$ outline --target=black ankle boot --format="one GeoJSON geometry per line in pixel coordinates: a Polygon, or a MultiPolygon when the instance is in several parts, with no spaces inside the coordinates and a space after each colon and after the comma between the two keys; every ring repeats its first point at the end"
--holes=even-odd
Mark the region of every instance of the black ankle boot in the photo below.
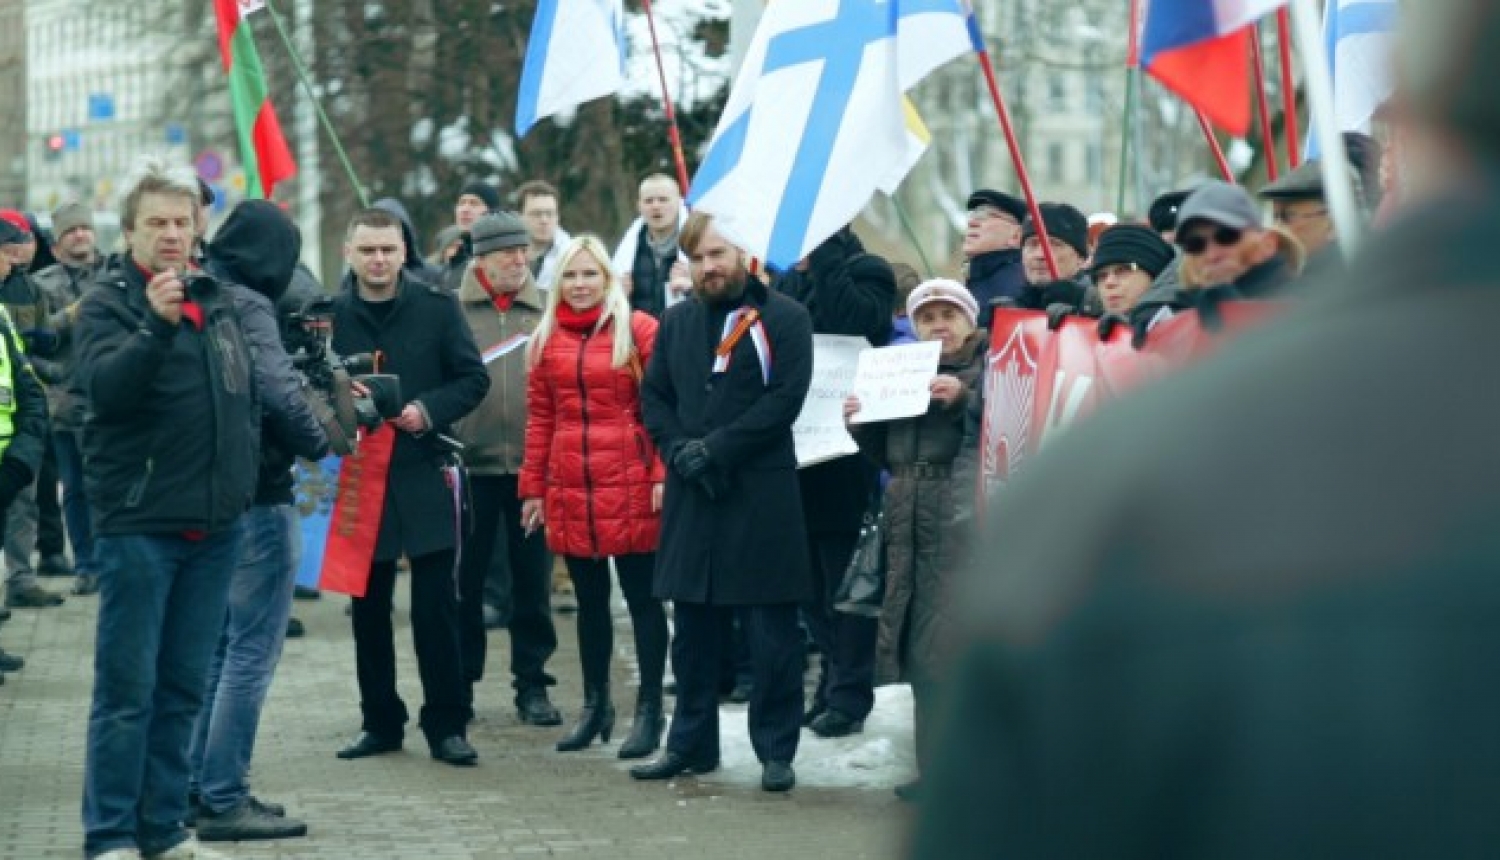
{"type": "Polygon", "coordinates": [[[661,693],[649,694],[643,692],[638,699],[631,731],[618,751],[618,758],[629,759],[643,758],[649,755],[659,747],[665,724],[663,714],[661,693]]]}
{"type": "Polygon", "coordinates": [[[581,750],[590,745],[596,736],[600,737],[602,742],[607,743],[611,736],[615,719],[615,710],[610,700],[608,685],[586,689],[585,700],[578,722],[568,734],[555,745],[558,752],[567,752],[581,750]]]}

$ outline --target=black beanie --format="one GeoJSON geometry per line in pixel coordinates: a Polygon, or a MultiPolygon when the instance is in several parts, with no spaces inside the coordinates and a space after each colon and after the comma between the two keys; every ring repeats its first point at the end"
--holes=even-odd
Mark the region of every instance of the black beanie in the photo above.
{"type": "Polygon", "coordinates": [[[459,196],[472,195],[482,200],[485,204],[488,211],[497,211],[501,209],[501,203],[500,196],[495,187],[483,181],[476,180],[468,183],[461,189],[459,196]]]}
{"type": "MultiPolygon", "coordinates": [[[[1076,208],[1066,203],[1040,203],[1038,207],[1048,236],[1064,242],[1073,248],[1082,257],[1088,257],[1088,225],[1086,217],[1076,208]]],[[[1028,216],[1022,226],[1022,241],[1037,234],[1033,222],[1028,216]]]]}
{"type": "Polygon", "coordinates": [[[1144,270],[1154,279],[1165,269],[1174,257],[1174,251],[1152,228],[1134,224],[1121,224],[1110,228],[1100,235],[1091,263],[1091,271],[1097,271],[1107,266],[1133,262],[1144,270]]]}

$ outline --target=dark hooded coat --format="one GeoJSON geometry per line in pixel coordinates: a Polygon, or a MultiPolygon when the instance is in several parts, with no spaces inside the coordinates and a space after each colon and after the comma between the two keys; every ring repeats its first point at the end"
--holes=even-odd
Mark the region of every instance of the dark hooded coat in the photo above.
{"type": "Polygon", "coordinates": [[[276,303],[288,289],[300,250],[300,237],[295,226],[272,202],[251,200],[240,203],[227,216],[206,251],[207,270],[228,285],[252,359],[255,384],[262,408],[261,459],[254,502],[258,505],[290,505],[294,499],[291,467],[296,456],[317,460],[327,453],[328,439],[309,406],[307,384],[294,369],[282,343],[276,303]]]}

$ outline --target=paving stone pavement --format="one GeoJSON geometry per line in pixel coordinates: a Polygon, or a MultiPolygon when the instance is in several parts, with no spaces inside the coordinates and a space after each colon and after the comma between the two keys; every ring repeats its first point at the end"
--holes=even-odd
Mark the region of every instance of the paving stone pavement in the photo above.
{"type": "MultiPolygon", "coordinates": [[[[559,855],[580,858],[800,858],[881,860],[901,856],[912,811],[894,799],[888,787],[800,786],[788,795],[766,795],[745,770],[716,780],[688,778],[667,785],[635,783],[615,755],[633,706],[635,687],[617,656],[614,698],[621,715],[612,744],[566,755],[551,748],[564,729],[527,727],[517,722],[507,680],[492,671],[508,664],[508,644],[503,630],[490,637],[489,676],[476,691],[478,716],[469,736],[482,757],[477,768],[459,769],[432,762],[418,731],[410,726],[405,752],[354,762],[338,761],[333,752],[357,732],[359,721],[351,636],[342,598],[330,595],[317,602],[297,602],[293,612],[306,622],[307,637],[288,642],[263,718],[252,777],[257,796],[286,804],[290,813],[307,821],[311,832],[303,839],[216,846],[235,858],[482,860],[559,855]]],[[[82,857],[79,812],[97,597],[72,597],[60,608],[18,610],[0,629],[0,647],[27,657],[27,667],[0,686],[0,860],[41,860],[82,857]]],[[[560,649],[548,667],[561,680],[552,697],[570,721],[582,703],[572,615],[557,615],[560,649]]],[[[405,588],[400,588],[397,635],[402,694],[414,714],[421,701],[405,608],[405,588]]],[[[804,732],[798,765],[817,762],[823,742],[804,732]]],[[[743,722],[743,706],[725,706],[724,722],[743,722]]],[[[629,641],[628,626],[619,626],[616,648],[629,641]]],[[[60,590],[67,581],[53,579],[45,584],[60,590]]]]}

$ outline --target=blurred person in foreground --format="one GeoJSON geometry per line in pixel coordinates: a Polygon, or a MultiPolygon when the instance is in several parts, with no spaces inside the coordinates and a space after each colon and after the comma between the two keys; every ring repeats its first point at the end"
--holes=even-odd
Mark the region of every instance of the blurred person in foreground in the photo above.
{"type": "Polygon", "coordinates": [[[1449,0],[1408,6],[1396,52],[1399,107],[1408,126],[1411,193],[1399,223],[1366,241],[1346,277],[1317,285],[1299,305],[1203,364],[1107,408],[1054,441],[1000,499],[960,603],[967,642],[913,855],[920,858],[1039,857],[1480,857],[1500,843],[1494,800],[1500,787],[1493,656],[1500,647],[1500,537],[1493,525],[1500,514],[1500,401],[1487,395],[1500,351],[1490,325],[1500,312],[1500,263],[1490,251],[1500,223],[1500,107],[1490,83],[1500,69],[1500,3],[1449,0]]]}

